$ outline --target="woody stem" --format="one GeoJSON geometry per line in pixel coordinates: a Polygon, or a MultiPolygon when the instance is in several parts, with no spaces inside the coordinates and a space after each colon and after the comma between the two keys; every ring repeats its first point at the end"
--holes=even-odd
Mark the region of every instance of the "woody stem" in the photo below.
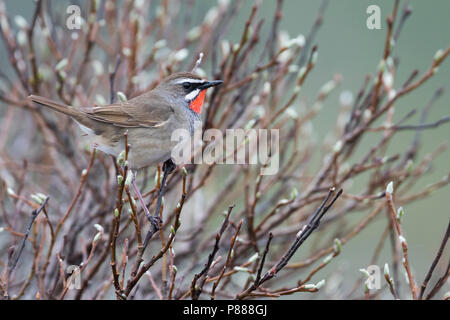
{"type": "Polygon", "coordinates": [[[159,215],[161,208],[163,195],[166,182],[168,175],[172,173],[176,167],[172,160],[170,159],[164,163],[163,168],[163,176],[159,190],[155,213],[153,216],[147,214],[147,217],[151,223],[151,225],[144,242],[143,246],[144,251],[149,241],[156,232],[160,229],[161,219],[160,220],[159,215]]]}

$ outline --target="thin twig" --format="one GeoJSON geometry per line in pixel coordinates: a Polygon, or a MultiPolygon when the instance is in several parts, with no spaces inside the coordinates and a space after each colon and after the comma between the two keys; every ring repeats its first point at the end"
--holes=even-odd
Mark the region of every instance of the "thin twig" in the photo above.
{"type": "Polygon", "coordinates": [[[24,249],[26,242],[26,241],[31,230],[31,228],[35,220],[41,211],[43,210],[47,203],[50,197],[46,197],[39,208],[32,211],[31,217],[28,226],[21,242],[21,244],[18,252],[13,262],[8,271],[8,277],[9,279],[11,275],[15,268],[24,249]]]}

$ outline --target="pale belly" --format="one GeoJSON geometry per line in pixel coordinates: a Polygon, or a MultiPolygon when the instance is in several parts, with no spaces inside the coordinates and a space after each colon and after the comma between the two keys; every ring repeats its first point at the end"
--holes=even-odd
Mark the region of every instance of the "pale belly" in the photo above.
{"type": "MultiPolygon", "coordinates": [[[[175,146],[179,147],[189,143],[190,146],[190,141],[186,141],[172,140],[173,136],[166,133],[172,130],[162,130],[150,128],[128,128],[128,134],[127,141],[130,146],[128,157],[129,168],[135,170],[152,165],[163,162],[171,158],[172,151],[175,146]]],[[[81,129],[86,133],[91,143],[97,145],[98,150],[116,157],[125,149],[125,141],[122,139],[113,145],[109,144],[107,140],[103,137],[95,135],[87,128],[80,125],[81,129]]]]}

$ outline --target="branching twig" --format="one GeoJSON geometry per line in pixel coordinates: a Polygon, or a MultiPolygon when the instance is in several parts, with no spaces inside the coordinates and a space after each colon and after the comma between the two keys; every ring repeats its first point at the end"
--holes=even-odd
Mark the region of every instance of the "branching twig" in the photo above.
{"type": "Polygon", "coordinates": [[[285,254],[281,258],[277,263],[277,264],[264,274],[264,276],[256,284],[255,282],[247,289],[236,296],[237,299],[242,299],[249,295],[253,291],[255,290],[265,282],[273,278],[282,268],[286,266],[289,261],[294,254],[303,243],[312,233],[319,225],[321,219],[342,193],[342,189],[341,188],[328,205],[326,205],[328,201],[334,193],[336,189],[332,188],[325,199],[316,211],[312,216],[307,225],[304,226],[298,233],[294,242],[285,254]]]}
{"type": "Polygon", "coordinates": [[[449,223],[446,232],[440,246],[435,258],[434,259],[426,276],[421,286],[419,296],[420,301],[422,298],[428,283],[431,278],[432,274],[442,255],[445,247],[450,236],[450,221],[449,223]]]}
{"type": "Polygon", "coordinates": [[[43,210],[47,203],[50,197],[46,197],[39,208],[32,211],[31,217],[28,226],[21,242],[21,243],[20,247],[12,264],[8,269],[8,277],[9,279],[16,266],[24,249],[26,241],[31,230],[31,228],[35,220],[41,211],[43,210]]]}

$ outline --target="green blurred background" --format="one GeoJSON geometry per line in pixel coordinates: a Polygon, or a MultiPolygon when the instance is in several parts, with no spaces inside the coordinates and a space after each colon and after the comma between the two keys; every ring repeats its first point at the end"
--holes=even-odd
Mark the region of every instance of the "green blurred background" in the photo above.
{"type": "MultiPolygon", "coordinates": [[[[315,132],[322,138],[333,128],[337,113],[339,93],[343,90],[351,90],[355,97],[364,79],[365,75],[369,73],[373,76],[383,53],[387,27],[385,20],[387,14],[391,13],[394,1],[369,1],[341,0],[330,2],[324,15],[324,21],[315,42],[319,47],[319,58],[317,66],[305,84],[303,93],[306,99],[310,101],[316,97],[318,88],[336,73],[342,74],[343,78],[341,86],[326,100],[324,109],[314,121],[315,132]],[[382,26],[380,30],[369,30],[366,26],[366,7],[375,3],[381,8],[382,26]]],[[[437,50],[446,47],[450,44],[450,20],[448,16],[450,9],[450,1],[408,1],[413,11],[407,21],[394,49],[394,57],[400,57],[400,63],[395,77],[394,88],[399,87],[407,78],[413,69],[418,69],[421,74],[428,69],[437,50]]],[[[438,249],[450,217],[448,202],[450,189],[448,185],[424,200],[418,201],[404,207],[406,214],[403,224],[404,232],[408,242],[409,256],[417,281],[422,281],[438,249]]],[[[441,67],[437,75],[420,88],[396,102],[395,119],[399,119],[414,108],[422,109],[428,102],[435,90],[441,87],[445,88],[444,94],[436,103],[429,115],[428,123],[450,114],[450,94],[448,86],[450,78],[450,64],[447,60],[441,67]]],[[[356,278],[358,267],[366,267],[386,223],[384,213],[381,218],[359,235],[357,241],[350,241],[345,247],[345,252],[339,259],[347,277],[356,278]]],[[[292,37],[300,33],[306,35],[313,23],[320,5],[320,1],[286,1],[283,8],[283,19],[280,27],[287,30],[292,37]]],[[[417,159],[437,148],[442,143],[449,143],[450,125],[444,125],[436,129],[423,132],[421,149],[417,159]]],[[[450,151],[446,150],[439,158],[435,159],[430,173],[424,176],[413,190],[418,190],[448,174],[450,170],[450,151]]],[[[392,155],[409,146],[414,133],[409,131],[398,134],[393,140],[387,155],[392,155]]],[[[358,159],[381,137],[379,133],[373,135],[373,140],[359,146],[357,152],[358,159]]],[[[380,268],[387,261],[391,261],[389,243],[387,241],[380,260],[380,268]]],[[[265,12],[269,15],[273,10],[274,3],[266,1],[265,12]]],[[[445,267],[449,259],[449,249],[443,257],[441,267],[445,267]]],[[[418,123],[420,112],[407,122],[418,123]]],[[[349,192],[358,192],[358,185],[354,184],[349,192]]],[[[448,283],[442,292],[449,291],[448,283]]],[[[330,271],[325,271],[321,274],[325,277],[330,271]]],[[[402,0],[399,9],[405,4],[402,0]]],[[[444,270],[440,270],[439,274],[443,274],[444,270]]]]}
{"type": "MultiPolygon", "coordinates": [[[[334,128],[338,108],[339,94],[345,90],[350,90],[355,97],[367,73],[374,75],[383,53],[386,30],[385,16],[392,11],[394,1],[339,0],[330,2],[324,14],[324,20],[314,43],[319,46],[319,58],[316,66],[306,82],[301,95],[306,102],[313,102],[321,86],[336,74],[340,74],[344,77],[340,87],[331,94],[324,104],[324,108],[314,122],[314,131],[319,142],[334,128]],[[366,27],[367,7],[373,3],[381,7],[382,23],[381,30],[370,30],[366,27]]],[[[434,55],[438,49],[445,48],[450,44],[450,1],[444,0],[424,1],[414,0],[408,2],[413,10],[412,14],[407,20],[401,35],[394,48],[394,57],[400,57],[400,63],[395,77],[394,88],[399,87],[410,74],[413,69],[418,69],[422,75],[430,65],[434,55]]],[[[437,250],[450,217],[448,201],[450,194],[450,188],[446,186],[426,199],[405,206],[404,231],[408,243],[410,260],[417,280],[420,284],[437,250]]],[[[411,124],[418,124],[420,111],[427,103],[436,89],[443,86],[445,91],[430,113],[428,122],[432,122],[450,113],[450,90],[448,86],[450,78],[450,61],[445,61],[436,75],[417,90],[396,102],[395,119],[399,119],[415,107],[419,109],[415,116],[407,121],[411,124]]],[[[352,279],[348,284],[350,288],[359,276],[358,269],[367,266],[386,223],[384,213],[379,219],[359,235],[356,240],[348,243],[333,266],[344,271],[345,280],[352,279]]],[[[321,1],[285,1],[280,29],[288,32],[291,37],[295,37],[299,34],[307,35],[314,21],[321,1]]],[[[423,132],[421,149],[417,159],[434,150],[442,143],[448,143],[450,135],[450,123],[433,130],[427,130],[423,132]]],[[[413,190],[419,190],[428,184],[438,181],[450,171],[450,151],[446,150],[444,154],[434,160],[431,170],[418,184],[413,190]]],[[[229,34],[229,39],[237,43],[242,31],[243,25],[249,14],[253,2],[247,0],[229,34]]],[[[34,4],[26,1],[6,0],[5,4],[11,17],[17,14],[30,18],[34,4]]],[[[392,155],[405,149],[410,143],[414,133],[409,131],[398,134],[390,144],[388,155],[392,155]]],[[[261,40],[268,33],[277,1],[264,1],[258,16],[265,18],[261,40]]],[[[206,12],[216,2],[203,0],[197,2],[191,21],[202,21],[206,12]]],[[[364,140],[364,144],[360,144],[356,152],[356,160],[382,135],[374,132],[371,138],[364,140]]],[[[387,241],[379,263],[381,268],[385,261],[391,261],[390,248],[387,241]]],[[[0,64],[4,70],[8,62],[2,42],[0,42],[0,64]]],[[[329,277],[333,269],[331,265],[314,278],[329,277]]],[[[309,253],[305,250],[296,254],[298,259],[304,259],[309,253]]],[[[65,1],[58,1],[57,7],[65,8],[69,2],[65,1]]],[[[446,251],[441,268],[449,260],[449,250],[446,251]]],[[[357,182],[347,192],[358,193],[357,182]]],[[[359,221],[363,216],[358,213],[350,220],[359,221]]],[[[405,2],[401,2],[399,8],[399,15],[405,2]]],[[[441,294],[449,290],[448,283],[441,294]]]]}

